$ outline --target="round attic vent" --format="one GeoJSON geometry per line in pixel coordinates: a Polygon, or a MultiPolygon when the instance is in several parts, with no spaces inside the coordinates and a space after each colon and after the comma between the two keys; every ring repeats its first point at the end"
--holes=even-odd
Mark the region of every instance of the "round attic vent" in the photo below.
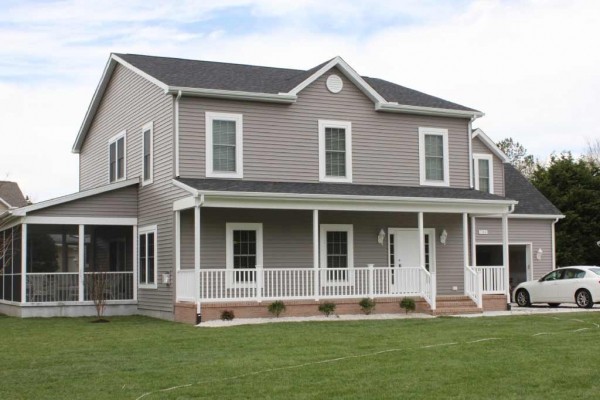
{"type": "Polygon", "coordinates": [[[329,91],[333,93],[338,93],[342,90],[343,86],[343,82],[341,78],[337,75],[333,74],[328,77],[326,81],[326,85],[329,91]]]}

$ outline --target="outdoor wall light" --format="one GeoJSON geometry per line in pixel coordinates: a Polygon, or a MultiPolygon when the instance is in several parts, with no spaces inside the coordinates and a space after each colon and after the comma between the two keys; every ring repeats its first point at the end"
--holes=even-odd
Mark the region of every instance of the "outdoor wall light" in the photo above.
{"type": "Polygon", "coordinates": [[[447,238],[448,234],[446,230],[444,228],[440,236],[440,242],[442,245],[446,245],[447,238]]]}
{"type": "Polygon", "coordinates": [[[377,238],[377,241],[379,244],[383,246],[386,233],[385,232],[383,228],[379,231],[377,238]]]}
{"type": "Polygon", "coordinates": [[[541,248],[539,248],[536,253],[536,256],[537,260],[541,260],[542,259],[543,251],[541,248]]]}
{"type": "Polygon", "coordinates": [[[168,286],[172,285],[171,284],[171,278],[170,273],[163,273],[162,276],[162,282],[168,286]]]}

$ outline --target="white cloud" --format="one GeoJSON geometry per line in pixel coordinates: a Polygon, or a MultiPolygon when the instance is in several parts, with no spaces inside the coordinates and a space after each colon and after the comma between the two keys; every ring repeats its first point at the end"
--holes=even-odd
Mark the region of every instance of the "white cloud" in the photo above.
{"type": "Polygon", "coordinates": [[[309,68],[339,54],[362,74],[386,79],[484,111],[487,116],[477,122],[494,140],[512,136],[542,159],[553,150],[569,149],[581,153],[588,138],[600,137],[600,113],[596,112],[600,87],[600,76],[597,72],[600,59],[596,41],[600,34],[600,3],[595,1],[468,1],[460,2],[412,1],[381,3],[375,9],[370,2],[301,0],[290,3],[272,0],[203,2],[115,1],[92,2],[75,0],[50,3],[5,2],[0,12],[0,106],[4,117],[0,137],[0,177],[7,173],[22,184],[24,191],[39,200],[77,190],[77,157],[68,153],[109,53],[113,51],[183,57],[297,68],[309,68]],[[227,19],[231,7],[247,7],[248,17],[237,20],[227,19]]]}

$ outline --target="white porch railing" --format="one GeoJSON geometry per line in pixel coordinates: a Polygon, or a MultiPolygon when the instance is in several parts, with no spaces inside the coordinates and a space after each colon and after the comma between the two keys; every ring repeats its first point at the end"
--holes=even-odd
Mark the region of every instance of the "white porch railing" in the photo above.
{"type": "MultiPolygon", "coordinates": [[[[435,310],[435,276],[422,267],[403,268],[376,267],[370,265],[362,268],[324,268],[316,270],[312,268],[263,268],[259,266],[254,269],[200,269],[199,274],[199,301],[204,302],[281,300],[292,300],[338,298],[359,298],[366,297],[377,298],[407,296],[422,296],[435,310]]],[[[196,293],[194,270],[186,269],[177,272],[177,301],[195,301],[196,293]]]]}
{"type": "Polygon", "coordinates": [[[465,268],[465,294],[471,298],[477,305],[478,309],[483,307],[482,278],[482,272],[478,271],[474,268],[467,266],[465,268]]]}
{"type": "Polygon", "coordinates": [[[506,294],[505,286],[504,271],[504,266],[478,266],[474,267],[477,272],[481,271],[482,275],[483,285],[482,290],[483,294],[506,294]]]}

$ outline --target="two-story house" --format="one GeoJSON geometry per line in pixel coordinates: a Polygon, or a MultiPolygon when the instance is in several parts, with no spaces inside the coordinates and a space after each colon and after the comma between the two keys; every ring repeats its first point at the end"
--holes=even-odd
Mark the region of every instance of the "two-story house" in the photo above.
{"type": "Polygon", "coordinates": [[[87,279],[101,272],[109,276],[106,292],[109,314],[140,314],[191,322],[217,318],[223,309],[233,309],[237,316],[267,315],[266,306],[274,300],[286,301],[289,315],[316,315],[318,302],[335,302],[339,312],[357,312],[360,298],[375,298],[378,312],[399,311],[398,298],[415,296],[420,309],[438,313],[467,312],[505,308],[510,299],[509,286],[554,269],[554,224],[561,213],[506,162],[506,157],[482,131],[471,126],[481,112],[376,78],[362,77],[338,56],[307,71],[115,53],[109,59],[72,150],[79,155],[80,192],[0,214],[0,234],[12,241],[10,257],[4,261],[0,300],[0,311],[16,315],[86,315],[94,313],[87,279]]]}

